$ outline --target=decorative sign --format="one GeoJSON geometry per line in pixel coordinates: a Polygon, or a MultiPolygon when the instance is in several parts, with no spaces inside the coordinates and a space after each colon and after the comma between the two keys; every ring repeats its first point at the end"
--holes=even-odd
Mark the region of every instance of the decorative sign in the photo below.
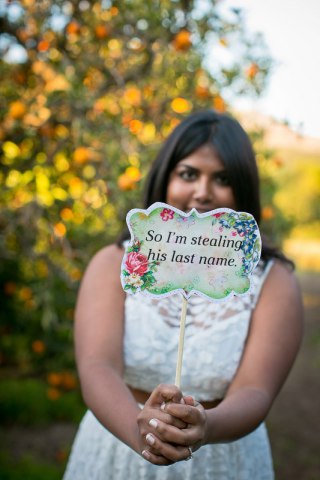
{"type": "Polygon", "coordinates": [[[250,287],[250,275],[259,261],[261,250],[261,239],[257,224],[252,215],[244,212],[238,212],[225,208],[200,214],[194,209],[187,214],[164,203],[155,203],[146,210],[134,209],[127,214],[127,222],[131,235],[131,241],[126,249],[121,268],[121,282],[125,291],[131,293],[139,292],[155,297],[167,296],[178,292],[182,293],[182,304],[175,384],[180,388],[187,303],[188,298],[193,294],[201,295],[212,301],[223,300],[232,294],[243,295],[247,293],[250,287]]]}
{"type": "Polygon", "coordinates": [[[238,212],[225,208],[199,214],[195,209],[187,214],[164,203],[155,203],[146,210],[134,209],[127,214],[127,222],[131,235],[131,240],[123,258],[121,277],[122,285],[125,291],[131,293],[139,292],[160,298],[180,291],[186,300],[193,294],[201,295],[211,300],[216,301],[224,299],[231,294],[242,295],[248,292],[250,285],[249,277],[259,260],[261,251],[261,239],[257,224],[252,215],[244,212],[238,212]]]}

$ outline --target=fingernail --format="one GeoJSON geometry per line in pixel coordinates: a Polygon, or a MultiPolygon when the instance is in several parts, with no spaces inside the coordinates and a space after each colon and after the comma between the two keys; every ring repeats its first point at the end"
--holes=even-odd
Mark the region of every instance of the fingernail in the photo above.
{"type": "Polygon", "coordinates": [[[150,455],[148,451],[147,450],[143,450],[142,452],[142,456],[147,459],[150,459],[150,455]]]}
{"type": "Polygon", "coordinates": [[[155,428],[159,427],[158,426],[158,423],[156,419],[152,419],[149,421],[149,425],[155,428]]]}
{"type": "Polygon", "coordinates": [[[149,445],[153,445],[155,442],[155,440],[152,434],[150,434],[150,433],[146,435],[146,440],[149,445]]]}
{"type": "Polygon", "coordinates": [[[164,411],[166,407],[166,403],[164,402],[163,402],[160,407],[161,410],[164,411]]]}

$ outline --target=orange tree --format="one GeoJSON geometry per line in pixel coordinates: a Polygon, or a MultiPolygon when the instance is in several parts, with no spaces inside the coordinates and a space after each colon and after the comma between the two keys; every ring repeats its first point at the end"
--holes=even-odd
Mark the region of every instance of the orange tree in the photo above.
{"type": "Polygon", "coordinates": [[[95,250],[114,239],[120,230],[126,213],[132,205],[139,206],[140,184],[161,141],[183,116],[196,109],[213,107],[221,111],[228,108],[224,99],[229,90],[240,95],[263,90],[271,60],[266,54],[261,37],[247,35],[241,10],[223,10],[223,2],[216,0],[201,2],[182,0],[125,0],[119,1],[25,0],[6,2],[0,8],[0,32],[1,67],[0,83],[1,199],[0,276],[2,299],[1,304],[2,365],[17,365],[26,371],[73,367],[71,332],[75,294],[84,266],[95,250]]]}

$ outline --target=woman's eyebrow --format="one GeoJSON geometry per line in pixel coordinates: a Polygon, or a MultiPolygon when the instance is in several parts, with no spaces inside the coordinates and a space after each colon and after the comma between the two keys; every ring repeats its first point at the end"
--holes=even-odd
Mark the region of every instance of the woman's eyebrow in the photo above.
{"type": "Polygon", "coordinates": [[[197,167],[192,166],[186,163],[179,163],[178,165],[177,163],[177,168],[180,167],[186,167],[193,170],[198,170],[197,167]]]}

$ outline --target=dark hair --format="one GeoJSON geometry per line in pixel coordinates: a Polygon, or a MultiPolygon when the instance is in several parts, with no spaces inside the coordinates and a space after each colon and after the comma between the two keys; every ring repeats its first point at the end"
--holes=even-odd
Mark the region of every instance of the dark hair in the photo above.
{"type": "Polygon", "coordinates": [[[210,110],[193,114],[178,125],[168,138],[161,149],[150,170],[145,189],[144,208],[146,208],[156,201],[166,201],[166,193],[169,176],[179,161],[188,156],[205,144],[211,144],[215,149],[225,168],[235,199],[238,210],[245,211],[252,214],[258,223],[260,222],[260,211],[259,178],[255,157],[249,137],[237,121],[226,115],[210,110]]]}
{"type": "MultiPolygon", "coordinates": [[[[156,202],[166,202],[166,193],[170,174],[180,160],[188,156],[205,144],[212,145],[223,163],[232,189],[238,210],[247,212],[253,215],[259,225],[261,216],[259,177],[255,156],[250,139],[239,123],[233,117],[210,110],[193,113],[180,123],[173,131],[164,143],[151,167],[145,186],[144,208],[148,208],[152,204],[156,202]]],[[[262,257],[266,259],[275,257],[291,263],[278,249],[269,246],[264,238],[262,252],[262,257]]]]}

